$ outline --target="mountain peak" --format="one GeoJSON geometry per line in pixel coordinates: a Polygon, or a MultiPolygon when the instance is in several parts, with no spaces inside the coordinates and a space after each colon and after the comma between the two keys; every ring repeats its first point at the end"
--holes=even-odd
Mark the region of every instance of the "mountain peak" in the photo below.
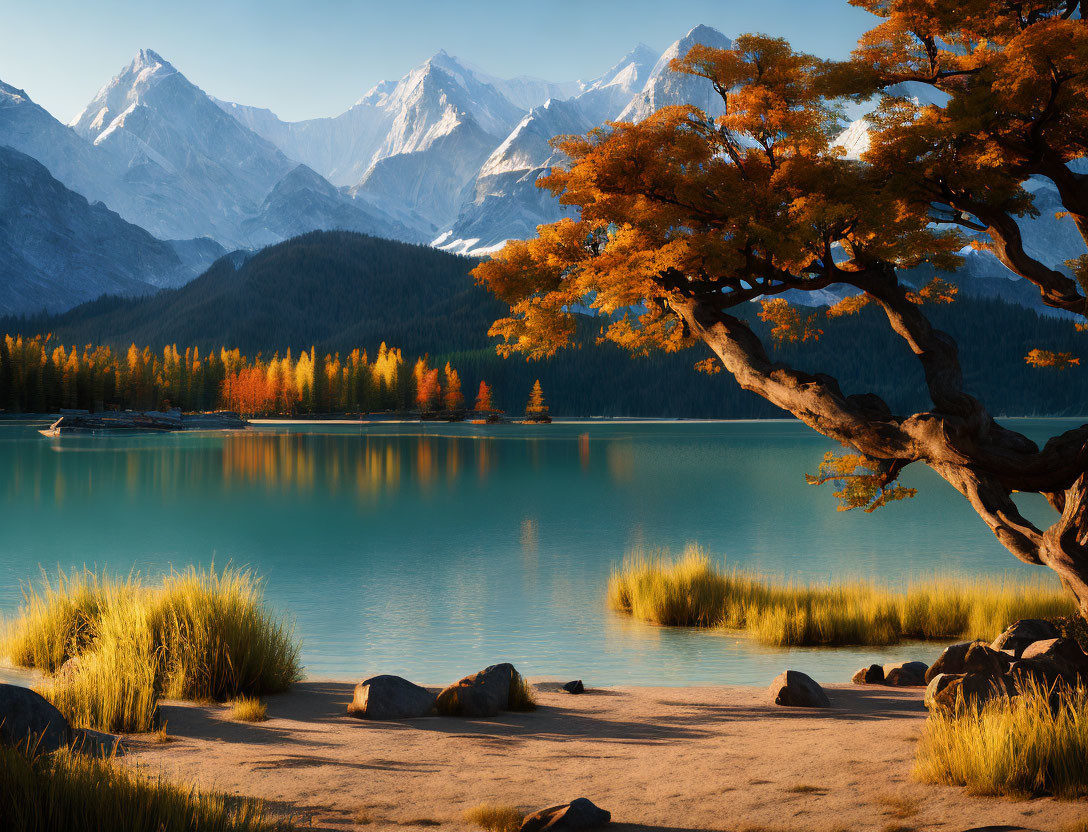
{"type": "Polygon", "coordinates": [[[176,71],[172,65],[153,50],[148,48],[141,48],[136,54],[127,68],[126,72],[139,73],[145,70],[155,71],[160,70],[176,71]]]}
{"type": "Polygon", "coordinates": [[[112,122],[143,102],[149,92],[163,80],[169,78],[185,80],[179,72],[156,52],[147,48],[141,48],[129,63],[113,79],[100,89],[96,96],[80,114],[70,122],[69,126],[82,136],[93,141],[109,128],[112,122]]]}
{"type": "Polygon", "coordinates": [[[712,44],[716,41],[729,40],[721,32],[714,28],[703,24],[698,24],[689,31],[682,40],[695,42],[712,44]]]}

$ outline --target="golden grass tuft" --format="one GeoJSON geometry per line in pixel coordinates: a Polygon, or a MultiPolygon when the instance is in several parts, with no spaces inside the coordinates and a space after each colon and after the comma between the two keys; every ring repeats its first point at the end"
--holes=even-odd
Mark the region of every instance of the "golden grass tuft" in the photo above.
{"type": "Polygon", "coordinates": [[[509,698],[509,710],[517,712],[527,712],[536,710],[537,704],[534,688],[525,680],[523,676],[515,671],[511,683],[509,698]]]}
{"type": "Polygon", "coordinates": [[[978,708],[961,704],[952,712],[934,712],[928,717],[924,734],[917,752],[913,775],[919,782],[963,785],[969,793],[977,795],[996,795],[1014,798],[1049,794],[1065,799],[1088,797],[1088,767],[1083,763],[1088,757],[1088,689],[1064,687],[1051,691],[1029,681],[1020,686],[1018,696],[993,700],[978,708]]]}
{"type": "Polygon", "coordinates": [[[40,690],[78,727],[115,732],[153,731],[157,723],[156,703],[160,697],[222,701],[241,696],[256,696],[283,691],[301,676],[298,646],[289,627],[277,619],[264,607],[261,582],[248,570],[189,569],[169,574],[156,584],[147,584],[134,575],[122,581],[88,572],[58,578],[25,590],[22,612],[8,625],[0,648],[17,664],[59,674],[40,690]],[[78,659],[62,669],[65,660],[78,659]]]}
{"type": "Polygon", "coordinates": [[[230,715],[231,720],[246,722],[261,722],[267,720],[267,705],[256,697],[237,697],[231,704],[230,715]]]}
{"type": "Polygon", "coordinates": [[[83,755],[67,749],[30,758],[20,750],[0,746],[0,828],[8,832],[65,832],[76,829],[152,829],[162,832],[278,832],[293,829],[289,821],[272,818],[261,802],[236,798],[142,775],[112,760],[83,755]]]}
{"type": "Polygon", "coordinates": [[[885,814],[898,819],[905,819],[913,817],[918,813],[920,801],[916,798],[904,795],[882,795],[876,799],[884,808],[885,814]]]}
{"type": "Polygon", "coordinates": [[[745,630],[762,643],[775,646],[827,645],[885,645],[905,639],[992,639],[1019,618],[1051,618],[1071,613],[1073,602],[1056,580],[1039,578],[1034,580],[994,579],[946,576],[911,582],[905,589],[895,589],[870,581],[802,585],[774,580],[755,573],[720,567],[698,546],[688,546],[678,559],[663,555],[651,556],[635,551],[610,577],[607,602],[613,608],[649,622],[666,625],[713,627],[745,630]]]}
{"type": "Polygon", "coordinates": [[[525,814],[515,807],[486,804],[482,804],[464,811],[463,818],[466,823],[473,824],[491,832],[516,832],[523,822],[525,814]]]}

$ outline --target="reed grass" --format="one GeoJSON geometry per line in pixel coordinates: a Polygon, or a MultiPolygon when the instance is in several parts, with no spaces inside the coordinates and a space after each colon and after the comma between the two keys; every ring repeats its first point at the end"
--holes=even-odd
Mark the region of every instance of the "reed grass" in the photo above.
{"type": "Polygon", "coordinates": [[[872,581],[814,584],[797,584],[715,564],[703,549],[689,545],[678,558],[634,552],[614,571],[608,584],[608,603],[615,609],[656,624],[744,629],[762,643],[777,646],[826,645],[888,645],[904,639],[993,639],[1010,624],[1021,618],[1052,618],[1072,613],[1073,602],[1055,579],[1039,577],[1033,580],[947,576],[912,581],[902,588],[894,588],[872,581]]]}
{"type": "Polygon", "coordinates": [[[242,696],[252,697],[281,692],[300,677],[299,647],[289,627],[266,610],[261,583],[250,570],[188,568],[150,585],[134,575],[122,580],[86,572],[44,581],[25,590],[23,610],[8,626],[1,646],[15,664],[58,674],[40,690],[77,726],[113,732],[144,732],[157,726],[156,704],[159,698],[224,701],[242,696]]]}
{"type": "Polygon", "coordinates": [[[22,608],[17,619],[6,624],[2,647],[15,665],[37,668],[47,673],[55,673],[69,659],[80,653],[97,638],[99,623],[106,609],[119,606],[129,601],[138,589],[133,575],[126,579],[101,577],[89,570],[71,573],[60,570],[55,578],[43,571],[37,585],[24,587],[22,608]]]}
{"type": "Polygon", "coordinates": [[[8,832],[67,832],[79,829],[120,830],[154,830],[164,832],[286,832],[293,828],[289,821],[272,817],[262,803],[148,777],[113,759],[88,756],[65,749],[31,758],[18,748],[0,747],[0,828],[8,832]]]}
{"type": "Polygon", "coordinates": [[[514,807],[489,804],[482,804],[464,811],[463,818],[465,822],[478,826],[490,832],[516,832],[520,827],[525,817],[524,813],[514,807]]]}
{"type": "Polygon", "coordinates": [[[509,698],[509,710],[517,712],[529,712],[538,708],[534,690],[521,674],[515,671],[511,683],[509,698]]]}
{"type": "Polygon", "coordinates": [[[1030,681],[1020,685],[1018,697],[995,699],[978,708],[960,702],[954,710],[930,714],[917,754],[912,776],[923,782],[961,785],[971,794],[1013,797],[1052,795],[1065,799],[1088,797],[1088,689],[1061,687],[1052,691],[1030,681]]]}

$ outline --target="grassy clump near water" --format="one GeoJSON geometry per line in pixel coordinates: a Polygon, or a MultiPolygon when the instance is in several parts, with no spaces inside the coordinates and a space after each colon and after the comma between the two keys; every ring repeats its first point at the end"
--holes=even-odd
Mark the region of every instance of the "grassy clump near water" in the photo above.
{"type": "Polygon", "coordinates": [[[75,726],[113,732],[153,731],[157,723],[156,705],[159,698],[224,701],[241,696],[257,696],[280,692],[300,678],[299,649],[290,629],[264,607],[261,583],[252,572],[229,568],[220,572],[190,568],[151,584],[134,576],[123,580],[86,572],[47,579],[25,591],[21,613],[8,624],[0,648],[15,664],[57,675],[41,690],[75,726]]]}
{"type": "Polygon", "coordinates": [[[1063,687],[1050,691],[1030,681],[1020,686],[1018,697],[993,699],[980,708],[962,704],[951,712],[935,712],[928,717],[925,732],[919,745],[913,775],[922,782],[960,785],[976,795],[998,795],[1016,798],[1051,794],[1064,799],[1088,797],[1088,690],[1063,687]]]}
{"type": "Polygon", "coordinates": [[[901,589],[867,581],[805,585],[773,580],[755,573],[716,566],[702,549],[690,545],[678,559],[636,553],[628,557],[608,582],[608,604],[639,619],[657,624],[738,629],[747,631],[763,644],[779,646],[822,645],[884,645],[904,639],[993,639],[1012,622],[1022,618],[1051,618],[1070,614],[1074,604],[1056,580],[1029,580],[941,577],[912,582],[901,589]]]}
{"type": "Polygon", "coordinates": [[[79,829],[120,830],[155,830],[159,832],[276,832],[293,828],[287,821],[272,818],[261,803],[146,777],[114,760],[92,757],[67,749],[32,757],[18,749],[0,746],[0,828],[8,832],[66,832],[79,829]]]}

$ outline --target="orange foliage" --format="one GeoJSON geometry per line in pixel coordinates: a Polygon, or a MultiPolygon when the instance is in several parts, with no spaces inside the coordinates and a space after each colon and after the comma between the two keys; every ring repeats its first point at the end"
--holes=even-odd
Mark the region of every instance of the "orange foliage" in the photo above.
{"type": "Polygon", "coordinates": [[[270,384],[266,373],[259,366],[248,366],[226,376],[222,384],[221,398],[226,408],[247,415],[265,413],[272,410],[276,399],[276,389],[270,384]]]}
{"type": "Polygon", "coordinates": [[[907,292],[907,298],[912,302],[918,305],[923,305],[927,303],[948,304],[953,302],[960,288],[938,276],[934,276],[931,281],[926,284],[916,292],[907,292]]]}
{"type": "Polygon", "coordinates": [[[526,415],[543,415],[550,409],[546,405],[540,382],[536,380],[531,390],[530,397],[526,409],[526,415]]]}
{"type": "MultiPolygon", "coordinates": [[[[793,51],[782,39],[744,34],[727,51],[698,46],[672,68],[710,79],[723,101],[713,103],[728,114],[716,118],[695,106],[664,107],[637,124],[617,123],[582,136],[561,137],[553,143],[571,162],[537,182],[579,210],[579,217],[540,227],[536,239],[512,242],[474,270],[475,278],[510,306],[510,314],[494,323],[490,333],[503,339],[498,351],[542,358],[570,344],[575,328],[570,308],[589,306],[603,316],[602,337],[639,354],[653,348],[676,350],[692,344],[690,332],[679,323],[675,305],[693,294],[723,309],[782,293],[784,286],[801,290],[823,288],[877,262],[910,268],[924,262],[951,268],[964,241],[958,235],[933,231],[926,208],[906,204],[886,185],[886,171],[845,159],[829,144],[842,128],[842,111],[827,96],[830,68],[825,60],[793,51]],[[831,251],[838,246],[850,260],[836,264],[831,251]]],[[[778,297],[764,307],[779,336],[804,342],[820,335],[814,318],[803,319],[778,297]]]]}
{"type": "Polygon", "coordinates": [[[458,372],[447,362],[444,371],[446,384],[444,398],[444,405],[447,410],[456,411],[460,410],[463,406],[464,402],[464,397],[462,393],[461,382],[458,372]]]}
{"type": "Polygon", "coordinates": [[[1044,368],[1067,369],[1072,366],[1080,364],[1080,358],[1069,352],[1056,352],[1037,348],[1031,350],[1025,358],[1026,363],[1033,366],[1044,368]]]}
{"type": "Polygon", "coordinates": [[[857,314],[863,308],[869,303],[869,297],[863,293],[858,295],[848,296],[828,308],[826,314],[828,318],[832,318],[857,314]]]}
{"type": "Polygon", "coordinates": [[[866,513],[870,513],[890,502],[913,498],[917,493],[917,489],[901,486],[888,471],[875,461],[859,454],[837,454],[829,451],[825,455],[816,475],[805,474],[808,484],[819,485],[829,482],[835,483],[840,489],[833,494],[839,501],[838,511],[846,511],[861,507],[866,513]]]}
{"type": "Polygon", "coordinates": [[[440,399],[441,395],[441,387],[438,380],[438,369],[431,369],[425,371],[421,376],[417,388],[416,401],[423,410],[431,410],[440,399]]]}
{"type": "Polygon", "coordinates": [[[824,332],[815,326],[816,312],[802,316],[799,310],[781,298],[761,301],[760,319],[772,324],[771,336],[775,341],[803,342],[818,339],[824,332]]]}
{"type": "Polygon", "coordinates": [[[478,412],[491,412],[495,409],[493,404],[491,388],[486,382],[481,380],[474,408],[478,412]]]}

